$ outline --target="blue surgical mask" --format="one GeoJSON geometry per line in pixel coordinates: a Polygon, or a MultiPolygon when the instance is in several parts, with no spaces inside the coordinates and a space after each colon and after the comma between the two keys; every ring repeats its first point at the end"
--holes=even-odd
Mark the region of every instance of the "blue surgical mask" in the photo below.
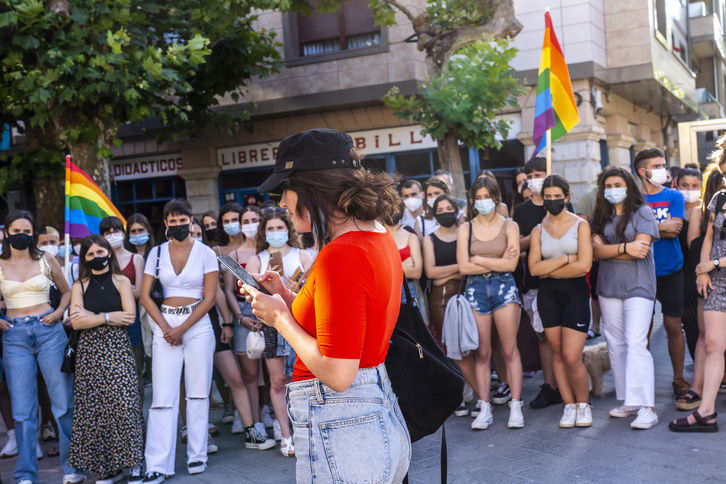
{"type": "Polygon", "coordinates": [[[223,228],[224,230],[227,235],[234,237],[238,236],[241,232],[241,228],[239,224],[240,223],[235,222],[224,225],[223,228]]]}
{"type": "Polygon", "coordinates": [[[129,241],[132,245],[137,246],[141,246],[147,243],[148,242],[150,237],[148,233],[142,233],[144,234],[133,235],[129,237],[129,241]]]}
{"type": "Polygon", "coordinates": [[[612,204],[616,204],[620,203],[626,199],[627,195],[627,187],[617,187],[615,188],[605,189],[604,194],[605,199],[612,204]]]}
{"type": "Polygon", "coordinates": [[[496,208],[496,204],[493,199],[485,199],[481,200],[476,200],[474,204],[476,210],[480,213],[484,215],[488,215],[496,208]]]}
{"type": "Polygon", "coordinates": [[[61,258],[65,258],[66,247],[63,243],[59,246],[59,250],[57,256],[61,258]]]}
{"type": "Polygon", "coordinates": [[[274,248],[279,248],[283,246],[288,242],[289,236],[288,232],[271,232],[266,234],[266,242],[274,248]]]}

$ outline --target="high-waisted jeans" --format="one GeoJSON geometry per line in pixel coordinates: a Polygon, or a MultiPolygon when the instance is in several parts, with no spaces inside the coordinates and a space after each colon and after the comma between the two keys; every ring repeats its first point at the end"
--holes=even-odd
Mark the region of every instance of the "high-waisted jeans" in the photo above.
{"type": "Polygon", "coordinates": [[[62,324],[46,325],[39,320],[51,311],[42,315],[6,319],[13,327],[6,330],[2,335],[3,353],[3,361],[9,393],[10,393],[18,447],[18,455],[14,476],[16,482],[26,479],[35,483],[39,481],[36,451],[37,437],[37,408],[38,404],[37,369],[39,367],[48,389],[52,405],[52,412],[58,424],[59,436],[60,459],[63,472],[67,474],[76,471],[68,465],[68,458],[72,425],[72,378],[67,374],[60,371],[63,360],[67,338],[62,324]]]}
{"type": "Polygon", "coordinates": [[[297,459],[296,474],[298,483],[340,483],[357,482],[380,483],[400,483],[407,473],[411,457],[411,447],[410,438],[396,396],[393,392],[384,364],[373,368],[359,369],[356,378],[348,389],[340,393],[336,392],[317,379],[300,381],[289,384],[287,389],[288,413],[293,425],[295,452],[297,459]]]}
{"type": "MultiPolygon", "coordinates": [[[[215,340],[214,332],[208,314],[204,316],[183,335],[183,343],[179,346],[172,346],[167,343],[160,328],[156,324],[152,324],[153,332],[152,371],[153,393],[153,401],[149,410],[145,455],[147,472],[157,472],[168,476],[174,474],[178,423],[181,374],[184,366],[184,372],[187,408],[186,412],[188,436],[187,445],[187,463],[198,462],[207,463],[207,440],[209,409],[209,394],[211,386],[215,340]]],[[[172,328],[179,326],[188,318],[189,314],[163,314],[166,321],[172,328]]]]}

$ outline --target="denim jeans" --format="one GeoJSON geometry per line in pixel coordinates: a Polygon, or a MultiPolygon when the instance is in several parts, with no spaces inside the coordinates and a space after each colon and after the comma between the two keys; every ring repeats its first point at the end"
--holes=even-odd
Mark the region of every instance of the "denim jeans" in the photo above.
{"type": "MultiPolygon", "coordinates": [[[[153,334],[152,369],[153,401],[149,410],[145,454],[147,472],[157,472],[169,476],[175,474],[175,463],[181,375],[184,368],[187,408],[186,412],[188,433],[187,448],[187,463],[198,462],[207,463],[207,437],[209,414],[209,394],[211,386],[215,340],[214,332],[208,315],[205,315],[184,334],[181,346],[172,346],[167,343],[160,328],[152,322],[153,334]]],[[[171,328],[179,326],[188,318],[189,314],[162,314],[171,328]]]]}
{"type": "Polygon", "coordinates": [[[407,473],[411,457],[411,447],[410,438],[396,396],[393,392],[384,364],[373,368],[359,369],[356,378],[349,388],[340,394],[316,379],[294,382],[288,385],[287,394],[289,416],[293,424],[297,483],[340,483],[357,482],[380,483],[400,483],[407,473]]]}
{"type": "Polygon", "coordinates": [[[60,372],[67,340],[62,324],[46,325],[39,320],[47,314],[6,319],[13,327],[6,330],[2,335],[3,353],[3,360],[10,397],[18,447],[18,456],[14,474],[16,482],[26,479],[35,483],[39,481],[37,457],[36,455],[38,398],[37,379],[37,368],[40,368],[48,389],[52,404],[52,412],[58,424],[59,434],[60,459],[63,472],[67,474],[76,471],[68,465],[68,458],[72,425],[72,380],[70,375],[60,372]]]}

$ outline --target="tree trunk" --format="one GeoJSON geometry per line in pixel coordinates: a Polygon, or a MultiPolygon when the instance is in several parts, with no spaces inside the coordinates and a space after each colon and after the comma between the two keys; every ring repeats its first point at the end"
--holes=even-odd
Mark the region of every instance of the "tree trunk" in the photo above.
{"type": "Polygon", "coordinates": [[[64,223],[64,193],[63,182],[56,178],[36,178],[33,182],[35,206],[36,206],[36,228],[51,226],[57,228],[62,234],[64,223]]]}
{"type": "Polygon", "coordinates": [[[458,133],[454,130],[447,133],[443,140],[437,140],[438,146],[438,153],[441,166],[451,174],[453,181],[454,197],[467,199],[460,154],[458,140],[458,133]]]}
{"type": "Polygon", "coordinates": [[[109,161],[99,156],[97,147],[93,144],[82,142],[69,144],[71,156],[71,160],[93,180],[106,195],[110,198],[110,176],[109,161]]]}

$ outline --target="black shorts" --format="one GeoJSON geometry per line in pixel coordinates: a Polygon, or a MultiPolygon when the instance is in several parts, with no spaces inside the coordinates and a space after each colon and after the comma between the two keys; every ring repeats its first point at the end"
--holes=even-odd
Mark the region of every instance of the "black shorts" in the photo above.
{"type": "Polygon", "coordinates": [[[571,279],[559,279],[545,278],[541,279],[537,299],[537,308],[544,328],[563,327],[586,333],[589,329],[590,319],[590,291],[587,279],[583,277],[571,279]]]}
{"type": "Polygon", "coordinates": [[[682,316],[684,301],[684,279],[683,270],[681,269],[672,274],[664,276],[660,276],[656,278],[656,299],[661,302],[663,316],[678,318],[682,316]]]}
{"type": "Polygon", "coordinates": [[[228,343],[223,343],[221,340],[222,329],[219,323],[220,323],[218,313],[216,307],[213,307],[211,311],[208,313],[213,329],[215,337],[215,349],[214,353],[230,350],[232,350],[228,343]]]}
{"type": "Polygon", "coordinates": [[[597,301],[597,282],[599,271],[599,261],[596,260],[592,263],[589,280],[590,284],[590,295],[593,300],[597,301]]]}

